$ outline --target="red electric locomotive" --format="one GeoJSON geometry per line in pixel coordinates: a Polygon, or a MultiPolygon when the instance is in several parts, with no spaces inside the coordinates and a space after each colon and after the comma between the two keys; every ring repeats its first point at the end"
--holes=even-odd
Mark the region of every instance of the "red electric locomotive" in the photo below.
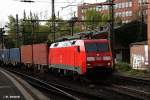
{"type": "Polygon", "coordinates": [[[88,70],[99,69],[99,70],[102,69],[111,70],[113,65],[113,61],[112,54],[109,41],[105,39],[99,39],[95,40],[74,40],[66,41],[55,43],[52,44],[49,49],[49,68],[54,68],[61,69],[65,71],[69,71],[76,72],[79,74],[85,74],[88,70]]]}

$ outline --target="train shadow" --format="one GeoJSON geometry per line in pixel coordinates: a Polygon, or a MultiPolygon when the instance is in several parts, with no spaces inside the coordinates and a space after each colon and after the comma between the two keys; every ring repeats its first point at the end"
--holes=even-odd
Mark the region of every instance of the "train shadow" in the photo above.
{"type": "Polygon", "coordinates": [[[96,81],[103,81],[108,80],[111,76],[112,78],[113,70],[111,69],[107,69],[103,68],[105,69],[100,69],[88,70],[86,74],[85,74],[88,79],[96,81]]]}

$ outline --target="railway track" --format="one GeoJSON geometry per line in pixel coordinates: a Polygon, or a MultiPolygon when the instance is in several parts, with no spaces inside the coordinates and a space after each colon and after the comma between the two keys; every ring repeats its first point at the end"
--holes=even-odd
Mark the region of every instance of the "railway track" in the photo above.
{"type": "Polygon", "coordinates": [[[119,93],[125,95],[125,94],[129,96],[134,97],[138,99],[145,100],[149,100],[150,96],[150,80],[148,80],[137,78],[125,76],[117,75],[113,75],[111,78],[105,81],[101,82],[102,81],[96,81],[92,83],[98,86],[100,85],[98,84],[104,84],[108,86],[104,87],[106,89],[117,92],[121,92],[119,93]]]}
{"type": "Polygon", "coordinates": [[[114,75],[114,78],[118,78],[116,79],[121,80],[129,82],[137,83],[137,84],[150,85],[150,80],[143,79],[141,78],[137,78],[128,76],[118,75],[114,75]]]}
{"type": "Polygon", "coordinates": [[[53,83],[55,82],[50,82],[44,81],[40,79],[34,77],[21,73],[14,70],[7,69],[7,71],[11,72],[20,76],[24,79],[29,83],[36,87],[41,88],[47,91],[52,92],[65,97],[70,100],[70,99],[73,100],[107,100],[109,99],[99,96],[90,94],[76,90],[75,90],[71,88],[69,88],[65,86],[59,84],[53,83]]]}
{"type": "MultiPolygon", "coordinates": [[[[146,94],[145,93],[140,91],[140,95],[138,97],[137,94],[139,94],[139,91],[127,88],[127,87],[120,86],[113,84],[104,83],[104,82],[99,84],[101,85],[92,84],[94,85],[94,88],[90,91],[94,91],[93,93],[94,94],[88,93],[87,94],[88,88],[86,92],[80,91],[79,89],[75,89],[71,87],[69,87],[63,84],[58,84],[57,82],[49,81],[44,81],[39,78],[35,78],[35,77],[24,74],[21,72],[16,71],[11,69],[12,70],[8,69],[7,70],[22,77],[26,80],[31,84],[35,86],[43,89],[49,92],[57,93],[58,94],[64,96],[68,99],[77,100],[120,100],[118,99],[127,100],[143,100],[142,96],[146,94]],[[95,90],[97,91],[95,92],[94,90],[95,90]],[[134,96],[133,94],[134,92],[134,96]]],[[[147,94],[145,95],[150,95],[148,94],[147,94]]]]}
{"type": "MultiPolygon", "coordinates": [[[[94,95],[94,92],[93,94],[81,91],[79,89],[75,89],[71,87],[69,87],[63,84],[59,84],[59,82],[49,81],[45,79],[44,80],[39,78],[35,78],[35,75],[34,77],[30,75],[23,74],[22,72],[14,71],[16,70],[12,69],[7,68],[6,70],[7,70],[18,75],[22,77],[26,80],[31,84],[35,86],[43,89],[50,92],[56,93],[63,96],[67,97],[68,99],[79,100],[83,100],[83,97],[86,100],[117,100],[123,98],[122,100],[149,100],[150,96],[150,92],[148,92],[134,88],[126,86],[120,84],[116,84],[110,81],[109,82],[105,81],[100,82],[96,82],[88,83],[94,85],[94,87],[92,91],[94,90],[98,91],[96,95],[96,91],[94,95]]],[[[123,80],[128,83],[130,79],[133,85],[135,83],[142,84],[140,83],[148,85],[149,84],[149,80],[137,79],[135,77],[133,82],[133,78],[130,78],[128,80],[126,76],[125,79],[120,77],[121,78],[118,78],[119,76],[116,77],[119,79],[115,80],[115,81],[119,82],[119,80],[121,81],[123,80]],[[138,81],[141,80],[143,81],[138,81]]]]}
{"type": "Polygon", "coordinates": [[[132,97],[136,99],[143,100],[149,100],[150,96],[150,92],[148,92],[141,90],[129,87],[125,86],[118,85],[114,84],[109,85],[111,86],[105,87],[104,88],[111,91],[121,93],[119,94],[126,96],[124,95],[132,97]]]}

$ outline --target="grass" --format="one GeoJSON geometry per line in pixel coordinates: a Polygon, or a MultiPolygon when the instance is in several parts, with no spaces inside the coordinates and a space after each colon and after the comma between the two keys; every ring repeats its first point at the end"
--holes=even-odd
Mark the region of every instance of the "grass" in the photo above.
{"type": "Polygon", "coordinates": [[[120,73],[126,74],[132,76],[138,76],[143,77],[149,75],[150,75],[150,72],[146,70],[142,71],[144,70],[139,70],[131,69],[133,68],[129,65],[131,64],[120,62],[116,64],[116,71],[120,73]]]}
{"type": "Polygon", "coordinates": [[[130,71],[132,68],[128,63],[118,62],[120,63],[117,63],[115,67],[117,71],[122,72],[130,71]]]}

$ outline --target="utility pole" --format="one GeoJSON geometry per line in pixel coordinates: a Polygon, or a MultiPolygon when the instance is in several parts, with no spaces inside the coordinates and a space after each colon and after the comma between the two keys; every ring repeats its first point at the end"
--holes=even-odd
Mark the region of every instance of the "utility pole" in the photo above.
{"type": "Polygon", "coordinates": [[[19,25],[18,14],[16,14],[16,47],[18,47],[18,42],[19,30],[19,25]]]}
{"type": "Polygon", "coordinates": [[[143,30],[143,24],[144,20],[143,9],[144,4],[143,0],[141,0],[140,8],[140,12],[141,16],[140,17],[140,29],[138,37],[138,41],[141,41],[142,39],[141,34],[142,36],[143,30]]]}
{"type": "Polygon", "coordinates": [[[75,11],[74,13],[74,17],[71,18],[71,23],[70,21],[71,25],[71,36],[75,35],[74,34],[74,26],[77,20],[77,18],[75,16],[75,11]]]}
{"type": "MultiPolygon", "coordinates": [[[[4,32],[5,34],[4,28],[0,28],[0,35],[2,39],[1,44],[2,42],[2,54],[3,54],[4,44],[4,32]]],[[[1,55],[2,57],[2,59],[4,59],[4,55],[1,55]]]]}
{"type": "Polygon", "coordinates": [[[72,20],[71,25],[71,34],[73,37],[74,29],[74,22],[72,20]]]}
{"type": "MultiPolygon", "coordinates": [[[[148,44],[148,65],[150,69],[150,9],[148,9],[147,8],[148,13],[147,18],[147,38],[148,42],[147,40],[148,44]]],[[[150,3],[149,5],[150,1],[150,0],[148,0],[148,4],[147,2],[148,6],[148,8],[150,8],[150,3]]]]}
{"type": "Polygon", "coordinates": [[[2,41],[1,39],[2,45],[1,49],[2,48],[3,50],[4,46],[4,32],[5,34],[4,28],[0,28],[0,34],[2,41]]]}
{"type": "Polygon", "coordinates": [[[59,18],[59,10],[58,12],[58,20],[59,18]]]}
{"type": "Polygon", "coordinates": [[[56,31],[55,26],[55,13],[54,0],[52,0],[52,29],[54,41],[55,43],[55,29],[56,31]]]}
{"type": "Polygon", "coordinates": [[[115,68],[115,57],[116,59],[115,50],[115,39],[114,26],[114,0],[109,0],[109,2],[111,5],[109,7],[110,21],[111,19],[110,25],[111,25],[110,29],[111,27],[110,31],[110,35],[111,39],[110,37],[111,41],[110,39],[111,42],[111,45],[113,57],[113,63],[115,68]]]}

